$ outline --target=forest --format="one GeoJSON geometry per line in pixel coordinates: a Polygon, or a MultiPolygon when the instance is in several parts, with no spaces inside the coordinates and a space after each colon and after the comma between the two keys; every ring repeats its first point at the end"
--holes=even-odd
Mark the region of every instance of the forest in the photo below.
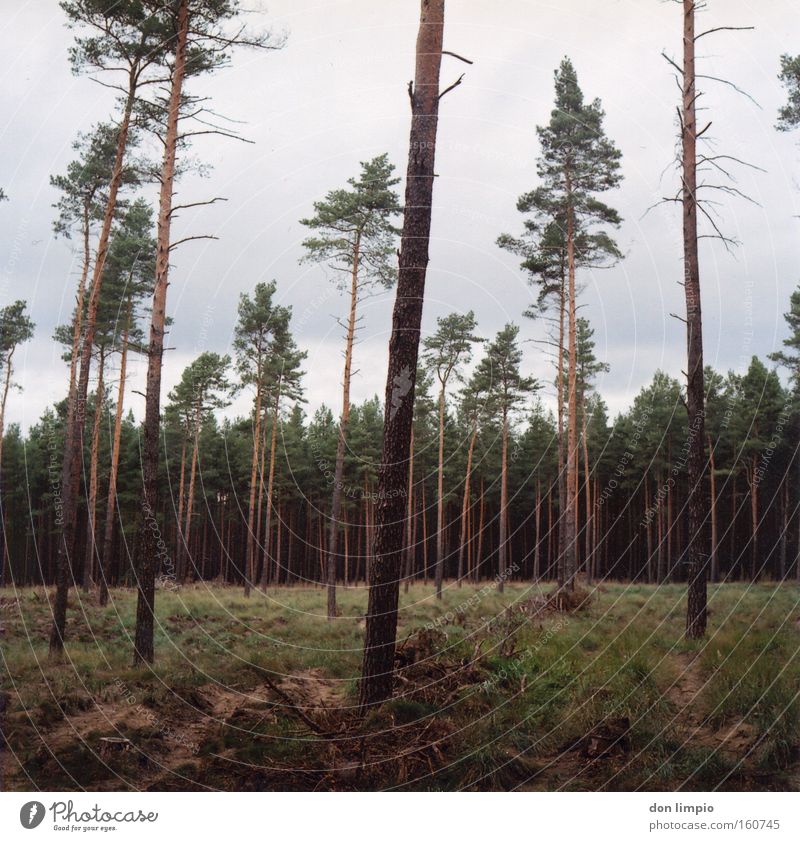
{"type": "MultiPolygon", "coordinates": [[[[660,200],[680,219],[683,311],[663,315],[680,326],[681,379],[659,368],[613,412],[601,386],[610,366],[597,346],[597,314],[583,303],[590,276],[625,261],[618,196],[625,191],[623,146],[609,134],[605,107],[568,55],[544,79],[552,110],[530,115],[534,164],[520,173],[515,226],[490,231],[496,252],[512,256],[530,301],[497,330],[453,293],[449,312],[422,326],[426,274],[440,169],[435,157],[440,115],[469,83],[471,59],[446,49],[445,0],[421,0],[405,172],[387,151],[364,159],[340,182],[320,184],[316,200],[293,219],[303,230],[296,266],[317,270],[318,293],[336,321],[338,402],[326,404],[307,385],[314,354],[285,277],[258,280],[226,299],[234,329],[225,348],[202,346],[165,389],[171,330],[182,318],[170,289],[196,240],[217,240],[202,227],[176,236],[172,220],[223,203],[223,197],[184,201],[179,185],[200,173],[217,190],[195,150],[205,134],[223,138],[245,157],[247,127],[220,115],[207,80],[254,53],[291,51],[293,37],[233,0],[62,0],[57,9],[73,40],[67,59],[79,85],[97,81],[114,92],[117,107],[71,139],[71,162],[50,177],[53,239],[74,254],[79,276],[47,281],[68,284],[69,319],[44,335],[21,287],[0,308],[0,650],[0,788],[63,790],[797,790],[800,773],[800,704],[797,697],[800,557],[800,285],[785,302],[773,351],[722,370],[704,361],[701,285],[705,239],[736,250],[715,198],[749,201],[734,173],[750,165],[706,136],[714,116],[703,106],[702,87],[737,84],[696,70],[696,50],[748,26],[704,26],[706,2],[672,1],[674,55],[654,56],[675,79],[675,193],[660,200]],[[26,346],[55,342],[64,386],[28,425],[4,420],[23,396],[17,384],[26,346]],[[364,400],[354,381],[369,361],[359,345],[372,298],[389,295],[387,389],[364,400]],[[525,366],[531,341],[549,373],[544,377],[525,366]]],[[[800,127],[800,55],[771,56],[785,104],[770,120],[788,134],[800,127]]],[[[0,209],[8,227],[17,197],[7,188],[0,209]]]]}

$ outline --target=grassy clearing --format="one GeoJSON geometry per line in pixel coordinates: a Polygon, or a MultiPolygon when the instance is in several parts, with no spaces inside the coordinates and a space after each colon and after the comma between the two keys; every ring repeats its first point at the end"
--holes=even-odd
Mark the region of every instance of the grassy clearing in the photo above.
{"type": "Polygon", "coordinates": [[[56,665],[47,661],[48,597],[44,590],[1,591],[2,686],[6,696],[4,771],[8,788],[94,789],[375,789],[391,787],[422,789],[745,789],[796,788],[800,738],[799,588],[791,585],[724,585],[710,590],[710,635],[702,644],[683,641],[684,587],[601,585],[588,609],[571,615],[537,614],[521,609],[539,590],[515,583],[502,595],[487,587],[449,587],[438,603],[431,588],[418,585],[402,596],[397,697],[356,726],[352,712],[360,664],[366,591],[361,588],[340,591],[341,618],[330,624],[324,617],[324,591],[312,588],[275,589],[245,600],[238,590],[200,585],[158,594],[157,663],[152,669],[130,667],[135,593],[116,591],[108,608],[100,610],[94,597],[72,592],[65,662],[56,665]],[[319,723],[319,733],[305,725],[302,714],[319,723]]]}

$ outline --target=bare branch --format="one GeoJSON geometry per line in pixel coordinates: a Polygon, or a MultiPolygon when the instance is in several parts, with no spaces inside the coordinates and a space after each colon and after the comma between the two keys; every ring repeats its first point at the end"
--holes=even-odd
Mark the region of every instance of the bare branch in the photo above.
{"type": "Polygon", "coordinates": [[[446,50],[442,50],[442,55],[447,55],[455,58],[461,61],[470,65],[474,64],[474,62],[465,58],[462,56],[454,52],[446,50]]]}
{"type": "Polygon", "coordinates": [[[753,30],[756,28],[752,26],[719,26],[704,31],[698,34],[694,37],[694,41],[696,42],[703,37],[721,31],[742,31],[753,30]]]}
{"type": "Polygon", "coordinates": [[[216,197],[205,201],[200,201],[174,206],[171,211],[170,216],[174,215],[176,211],[183,210],[199,206],[210,205],[220,201],[227,201],[228,199],[224,197],[216,197]]]}
{"type": "Polygon", "coordinates": [[[169,246],[169,252],[176,248],[180,245],[187,242],[195,240],[205,240],[203,239],[218,240],[219,237],[212,235],[197,235],[193,236],[188,236],[178,240],[169,246]]]}
{"type": "Polygon", "coordinates": [[[676,71],[680,76],[683,76],[683,69],[672,59],[668,56],[662,51],[661,55],[676,71]]]}
{"type": "Polygon", "coordinates": [[[700,79],[700,78],[718,82],[728,86],[735,90],[735,91],[748,99],[755,105],[761,109],[760,105],[752,96],[732,82],[722,78],[705,74],[696,74],[696,78],[700,79]]]}
{"type": "Polygon", "coordinates": [[[464,77],[463,73],[456,81],[438,95],[438,100],[440,100],[449,92],[460,85],[464,77]]]}

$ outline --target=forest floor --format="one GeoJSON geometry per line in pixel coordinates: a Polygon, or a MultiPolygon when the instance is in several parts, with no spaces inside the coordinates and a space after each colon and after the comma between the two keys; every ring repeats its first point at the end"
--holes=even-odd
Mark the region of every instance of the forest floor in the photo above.
{"type": "Polygon", "coordinates": [[[790,584],[727,584],[710,588],[709,636],[701,642],[683,640],[685,587],[605,584],[593,589],[591,602],[572,614],[551,613],[542,594],[551,588],[509,584],[503,594],[484,586],[450,584],[438,603],[431,586],[415,585],[402,597],[395,698],[361,720],[355,710],[367,591],[362,587],[338,590],[342,616],[330,624],[324,616],[325,591],[313,587],[277,588],[245,599],[238,589],[197,584],[157,594],[156,664],[150,668],[130,666],[135,592],[117,589],[108,608],[99,608],[96,595],[71,592],[66,659],[56,665],[47,659],[50,590],[0,590],[0,787],[10,790],[703,790],[800,790],[800,588],[790,584]]]}

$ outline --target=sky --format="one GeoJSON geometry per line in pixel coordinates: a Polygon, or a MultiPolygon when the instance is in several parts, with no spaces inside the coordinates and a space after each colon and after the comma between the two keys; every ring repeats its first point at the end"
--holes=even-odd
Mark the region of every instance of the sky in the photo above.
{"type": "MultiPolygon", "coordinates": [[[[444,47],[471,59],[472,66],[444,57],[441,79],[446,86],[464,72],[463,82],[441,102],[431,247],[422,334],[431,333],[442,314],[475,310],[481,335],[490,338],[509,321],[520,325],[525,372],[542,380],[544,401],[553,405],[552,364],[545,342],[547,324],[522,317],[535,295],[515,257],[496,246],[497,235],[522,231],[516,197],[536,186],[537,126],[548,121],[553,99],[553,72],[565,54],[573,60],[586,99],[601,98],[607,133],[622,151],[623,184],[604,197],[625,219],[616,236],[625,258],[611,270],[581,271],[581,313],[594,327],[598,357],[611,366],[596,382],[613,415],[625,409],[658,367],[680,378],[685,358],[683,303],[679,205],[657,203],[676,192],[676,108],[679,98],[673,72],[660,53],[680,57],[682,16],[679,5],[669,0],[505,0],[501,3],[447,0],[444,47]]],[[[234,120],[251,144],[207,136],[194,142],[193,156],[211,166],[206,176],[189,175],[177,186],[179,204],[221,196],[228,200],[185,213],[176,225],[175,237],[210,233],[219,239],[187,243],[173,254],[167,312],[174,320],[165,357],[163,396],[176,384],[184,367],[203,350],[230,352],[238,298],[260,281],[277,280],[279,301],[292,306],[295,337],[308,354],[305,382],[308,410],[340,404],[342,329],[347,303],[325,266],[300,262],[307,230],[298,221],[312,213],[313,203],[357,173],[361,162],[386,151],[402,177],[405,172],[410,115],[406,87],[412,75],[419,4],[410,0],[249,0],[251,26],[286,34],[285,48],[267,52],[237,52],[230,67],[192,82],[191,93],[210,97],[215,110],[234,120]]],[[[731,253],[712,239],[702,242],[701,267],[706,362],[722,370],[743,370],[754,353],[764,357],[787,335],[782,315],[798,282],[800,135],[775,131],[776,113],[786,96],[778,77],[780,54],[800,52],[800,21],[790,0],[710,0],[697,27],[756,27],[709,36],[699,43],[699,72],[735,83],[756,102],[719,81],[701,80],[712,149],[753,165],[733,165],[736,185],[750,200],[720,193],[717,211],[723,231],[741,243],[731,253]]],[[[64,397],[67,368],[51,338],[55,326],[70,319],[80,263],[71,243],[52,234],[56,195],[48,179],[66,169],[77,133],[110,116],[114,103],[109,91],[70,70],[67,53],[72,37],[56,1],[0,2],[0,48],[6,59],[0,71],[0,185],[10,199],[0,205],[0,306],[25,297],[36,325],[36,336],[19,351],[6,420],[29,428],[47,406],[64,397]]],[[[354,364],[353,398],[358,401],[384,392],[393,290],[365,300],[354,364]]],[[[139,418],[144,408],[141,361],[135,365],[127,404],[139,418]]],[[[251,397],[240,393],[226,413],[245,414],[251,397]]]]}

